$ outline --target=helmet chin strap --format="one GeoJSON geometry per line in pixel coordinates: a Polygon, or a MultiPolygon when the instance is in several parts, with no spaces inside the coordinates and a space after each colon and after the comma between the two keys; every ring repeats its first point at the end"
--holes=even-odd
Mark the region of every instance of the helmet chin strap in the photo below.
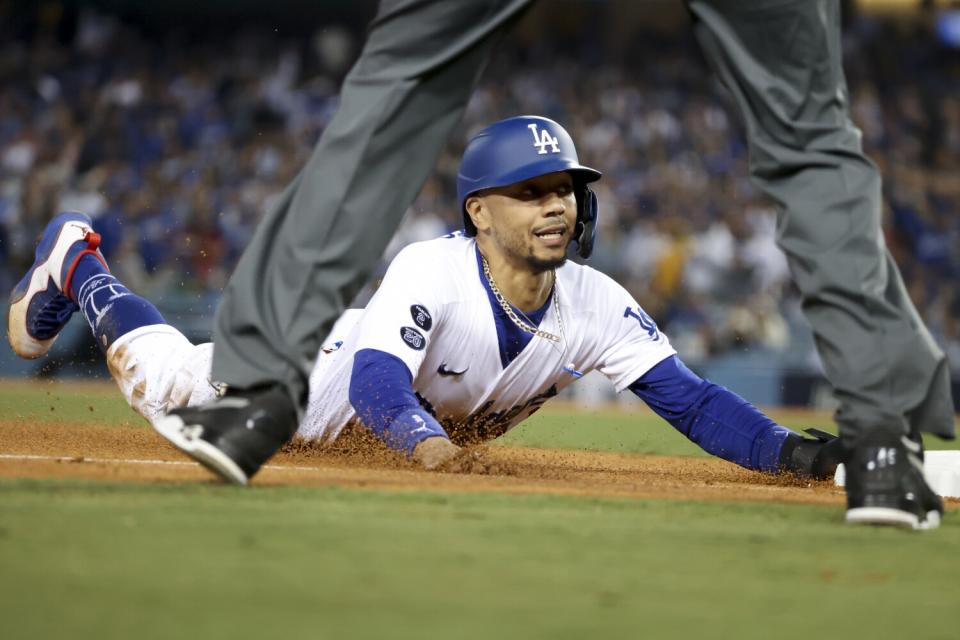
{"type": "Polygon", "coordinates": [[[577,195],[578,210],[577,221],[574,231],[574,240],[577,244],[577,255],[586,260],[592,255],[596,234],[596,228],[598,213],[598,202],[595,193],[584,184],[577,195]]]}

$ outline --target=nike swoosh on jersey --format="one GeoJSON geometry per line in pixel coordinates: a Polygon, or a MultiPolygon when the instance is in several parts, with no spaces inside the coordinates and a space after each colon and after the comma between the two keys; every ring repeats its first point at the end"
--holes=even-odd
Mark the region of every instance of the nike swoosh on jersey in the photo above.
{"type": "Polygon", "coordinates": [[[443,363],[437,368],[437,373],[441,376],[458,376],[462,375],[470,369],[468,367],[461,371],[455,371],[447,369],[445,363],[443,363]]]}

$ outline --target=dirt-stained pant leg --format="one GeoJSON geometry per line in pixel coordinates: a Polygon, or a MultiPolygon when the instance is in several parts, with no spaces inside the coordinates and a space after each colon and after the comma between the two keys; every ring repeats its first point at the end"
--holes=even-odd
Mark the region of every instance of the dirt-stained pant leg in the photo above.
{"type": "Polygon", "coordinates": [[[308,376],[322,339],[373,267],[432,168],[450,132],[458,122],[497,33],[514,20],[533,0],[383,0],[359,59],[342,86],[340,107],[304,169],[288,188],[277,207],[264,217],[223,294],[215,319],[213,377],[242,389],[278,381],[285,385],[302,410],[306,397],[308,376]]]}
{"type": "Polygon", "coordinates": [[[944,357],[910,301],[897,267],[887,250],[881,228],[881,180],[875,165],[862,153],[860,131],[850,122],[848,94],[842,67],[839,4],[836,0],[689,0],[696,35],[708,59],[736,100],[746,123],[750,153],[750,172],[756,184],[779,204],[778,244],[785,251],[828,378],[840,403],[836,418],[845,439],[853,445],[859,436],[876,429],[900,434],[910,428],[953,438],[954,430],[949,375],[944,357]]]}
{"type": "Polygon", "coordinates": [[[173,409],[203,404],[214,399],[220,390],[210,381],[212,354],[212,343],[194,345],[181,333],[169,324],[143,326],[119,338],[106,353],[106,362],[111,375],[130,406],[151,423],[173,409]]]}

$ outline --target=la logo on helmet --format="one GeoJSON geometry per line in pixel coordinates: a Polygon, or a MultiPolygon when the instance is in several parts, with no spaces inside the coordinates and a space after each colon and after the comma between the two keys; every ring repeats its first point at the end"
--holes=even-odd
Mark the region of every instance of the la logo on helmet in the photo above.
{"type": "Polygon", "coordinates": [[[534,144],[538,149],[538,154],[543,155],[547,153],[547,146],[551,146],[551,153],[559,153],[558,138],[551,136],[547,129],[543,129],[538,132],[537,123],[530,123],[528,126],[532,133],[534,138],[534,144]]]}

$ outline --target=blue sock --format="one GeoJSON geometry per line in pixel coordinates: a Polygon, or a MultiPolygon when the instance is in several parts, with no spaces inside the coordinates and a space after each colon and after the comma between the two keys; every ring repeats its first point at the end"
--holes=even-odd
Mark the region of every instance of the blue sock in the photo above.
{"type": "Polygon", "coordinates": [[[114,277],[108,271],[95,256],[87,254],[81,257],[74,272],[70,286],[71,291],[92,330],[99,347],[105,353],[115,340],[139,327],[157,324],[165,324],[165,320],[155,306],[148,301],[133,294],[114,277]]]}

